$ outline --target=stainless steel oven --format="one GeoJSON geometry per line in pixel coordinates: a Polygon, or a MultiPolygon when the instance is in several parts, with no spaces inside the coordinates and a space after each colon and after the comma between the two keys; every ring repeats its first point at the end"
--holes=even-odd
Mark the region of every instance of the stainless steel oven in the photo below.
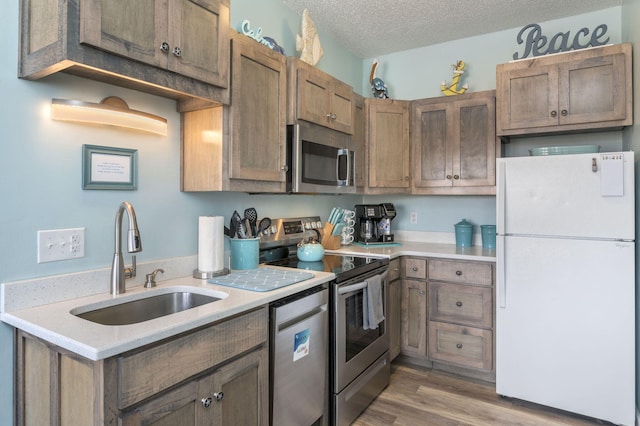
{"type": "Polygon", "coordinates": [[[355,165],[355,156],[354,145],[351,135],[313,124],[301,121],[297,124],[287,126],[287,190],[296,193],[355,193],[356,188],[354,183],[355,165]]]}
{"type": "Polygon", "coordinates": [[[334,425],[349,425],[389,383],[390,368],[389,353],[389,340],[385,319],[375,329],[365,329],[363,322],[363,304],[364,290],[367,285],[366,281],[376,275],[381,278],[383,308],[385,316],[387,311],[387,265],[366,273],[333,285],[331,291],[331,304],[333,315],[331,327],[332,331],[332,381],[332,419],[334,425]]]}

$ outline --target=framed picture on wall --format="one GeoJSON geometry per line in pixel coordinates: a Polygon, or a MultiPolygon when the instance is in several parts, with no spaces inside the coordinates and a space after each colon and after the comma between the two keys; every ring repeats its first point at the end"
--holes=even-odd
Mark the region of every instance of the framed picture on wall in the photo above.
{"type": "Polygon", "coordinates": [[[82,145],[82,173],[83,189],[118,190],[137,190],[137,150],[120,148],[90,145],[82,145]]]}

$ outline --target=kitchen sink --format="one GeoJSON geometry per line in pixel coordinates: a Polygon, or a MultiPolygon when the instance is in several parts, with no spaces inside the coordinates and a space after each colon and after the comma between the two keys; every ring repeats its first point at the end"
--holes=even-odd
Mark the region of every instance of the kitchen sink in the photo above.
{"type": "Polygon", "coordinates": [[[169,315],[221,300],[226,297],[227,293],[217,292],[213,295],[202,294],[186,290],[181,290],[148,296],[134,300],[123,302],[89,310],[83,307],[73,309],[70,313],[81,318],[104,325],[125,325],[134,324],[169,315]]]}

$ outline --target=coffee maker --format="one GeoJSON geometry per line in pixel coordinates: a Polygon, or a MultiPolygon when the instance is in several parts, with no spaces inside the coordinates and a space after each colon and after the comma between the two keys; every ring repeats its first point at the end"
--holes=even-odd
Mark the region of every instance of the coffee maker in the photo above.
{"type": "Polygon", "coordinates": [[[355,206],[355,218],[356,224],[355,241],[366,244],[381,244],[394,242],[394,236],[391,232],[391,221],[396,215],[395,206],[391,203],[383,203],[381,204],[368,204],[355,206]]]}

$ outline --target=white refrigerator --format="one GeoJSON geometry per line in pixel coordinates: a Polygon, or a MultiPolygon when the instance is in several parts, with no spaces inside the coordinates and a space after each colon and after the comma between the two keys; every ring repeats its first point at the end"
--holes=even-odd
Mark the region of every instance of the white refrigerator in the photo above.
{"type": "Polygon", "coordinates": [[[634,153],[626,152],[506,158],[497,159],[497,188],[496,389],[498,394],[529,401],[624,425],[635,425],[635,241],[634,153]]]}

